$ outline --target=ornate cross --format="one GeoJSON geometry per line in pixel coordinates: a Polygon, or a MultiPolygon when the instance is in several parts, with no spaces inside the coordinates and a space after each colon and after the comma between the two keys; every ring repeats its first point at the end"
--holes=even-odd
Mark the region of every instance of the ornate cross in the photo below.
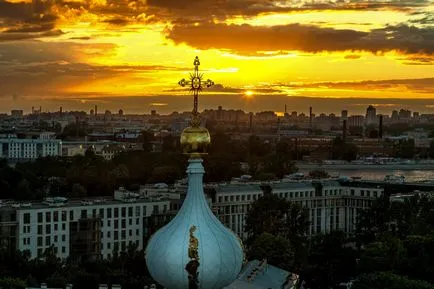
{"type": "Polygon", "coordinates": [[[203,73],[199,73],[199,67],[200,63],[198,55],[196,56],[193,64],[195,65],[194,73],[190,73],[190,77],[188,80],[184,79],[180,80],[178,83],[181,87],[190,86],[190,92],[192,92],[194,96],[194,105],[192,115],[191,126],[196,127],[200,126],[200,122],[198,110],[198,95],[202,90],[203,86],[210,87],[214,85],[213,81],[209,79],[205,81],[203,79],[203,73]]]}

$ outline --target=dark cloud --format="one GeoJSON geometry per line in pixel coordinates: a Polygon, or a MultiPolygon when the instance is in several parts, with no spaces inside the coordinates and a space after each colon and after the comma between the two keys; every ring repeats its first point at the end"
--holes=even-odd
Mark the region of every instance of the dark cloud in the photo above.
{"type": "Polygon", "coordinates": [[[295,24],[267,27],[245,25],[232,25],[207,23],[200,25],[176,25],[168,32],[167,37],[177,43],[184,43],[199,49],[225,49],[239,54],[250,55],[262,51],[291,51],[295,50],[313,53],[325,51],[366,51],[378,53],[396,50],[404,53],[413,54],[434,54],[434,27],[421,28],[405,25],[391,26],[366,32],[344,29],[323,28],[315,26],[295,24]]]}
{"type": "Polygon", "coordinates": [[[391,0],[387,1],[369,0],[338,1],[322,0],[312,1],[296,0],[284,1],[262,0],[191,0],[187,2],[176,0],[148,0],[148,4],[153,12],[160,16],[171,17],[172,20],[178,18],[180,14],[190,18],[204,19],[225,18],[237,15],[254,16],[264,13],[268,13],[279,12],[284,13],[292,12],[296,13],[312,11],[335,10],[394,10],[412,12],[418,8],[428,6],[431,0],[391,0]]]}
{"type": "Polygon", "coordinates": [[[0,0],[0,30],[2,27],[4,31],[0,33],[0,41],[17,40],[60,35],[59,30],[55,26],[55,21],[57,20],[57,16],[50,11],[54,1],[33,0],[31,3],[25,2],[14,3],[3,0],[0,0]]]}
{"type": "Polygon", "coordinates": [[[306,88],[327,88],[331,90],[338,89],[372,90],[378,90],[376,91],[387,90],[406,90],[418,93],[434,94],[434,77],[432,78],[406,79],[373,80],[362,81],[344,82],[324,82],[308,83],[296,84],[284,85],[284,86],[295,89],[306,88]]]}

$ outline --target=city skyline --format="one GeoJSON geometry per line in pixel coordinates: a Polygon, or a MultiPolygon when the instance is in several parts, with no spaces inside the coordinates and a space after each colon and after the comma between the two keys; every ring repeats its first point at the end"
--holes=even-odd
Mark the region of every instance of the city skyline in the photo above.
{"type": "Polygon", "coordinates": [[[434,9],[432,0],[410,1],[266,1],[253,0],[221,1],[194,1],[188,5],[181,5],[176,1],[121,1],[103,0],[81,1],[0,0],[0,75],[1,79],[0,106],[4,111],[21,108],[29,111],[32,106],[54,110],[61,106],[68,110],[86,110],[96,104],[111,110],[122,107],[126,112],[141,113],[156,109],[165,113],[177,110],[188,110],[191,104],[187,91],[176,86],[180,76],[188,76],[194,56],[198,55],[202,61],[204,73],[217,83],[204,94],[200,103],[200,110],[219,106],[250,111],[271,110],[281,112],[286,103],[289,110],[306,111],[310,105],[326,113],[337,112],[344,109],[361,114],[367,105],[374,103],[383,113],[402,108],[428,113],[434,111],[434,33],[432,13],[434,9]]]}

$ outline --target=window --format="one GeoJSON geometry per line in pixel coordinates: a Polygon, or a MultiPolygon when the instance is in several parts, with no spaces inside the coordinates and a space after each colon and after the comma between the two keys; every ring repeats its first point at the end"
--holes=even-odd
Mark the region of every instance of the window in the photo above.
{"type": "Polygon", "coordinates": [[[51,222],[51,212],[46,212],[46,222],[51,222]]]}
{"type": "Polygon", "coordinates": [[[124,217],[122,218],[126,217],[126,209],[127,208],[123,207],[121,209],[121,217],[124,217]]]}
{"type": "Polygon", "coordinates": [[[38,226],[37,234],[40,235],[44,233],[42,232],[43,230],[43,226],[42,225],[38,225],[38,226]]]}
{"type": "Polygon", "coordinates": [[[112,216],[112,209],[111,208],[107,208],[107,218],[111,218],[112,216]]]}
{"type": "Polygon", "coordinates": [[[56,236],[58,235],[54,236],[54,242],[58,242],[58,236],[56,236]]]}
{"type": "Polygon", "coordinates": [[[53,214],[53,220],[54,222],[58,222],[58,211],[54,211],[53,214]]]}
{"type": "Polygon", "coordinates": [[[130,217],[129,222],[130,227],[132,224],[132,219],[130,217]]]}
{"type": "Polygon", "coordinates": [[[143,216],[146,216],[147,210],[146,206],[143,206],[143,216]]]}
{"type": "Polygon", "coordinates": [[[46,225],[45,232],[47,234],[51,234],[51,225],[46,225]]]}
{"type": "Polygon", "coordinates": [[[114,217],[117,218],[119,217],[119,209],[118,208],[114,208],[114,217]]]}
{"type": "Polygon", "coordinates": [[[114,240],[118,240],[119,235],[118,232],[119,231],[114,231],[114,240]]]}
{"type": "Polygon", "coordinates": [[[65,242],[66,240],[66,235],[62,235],[62,242],[65,242]]]}
{"type": "Polygon", "coordinates": [[[136,236],[139,236],[139,229],[136,229],[136,236]]]}
{"type": "Polygon", "coordinates": [[[58,229],[58,224],[54,224],[54,231],[57,231],[58,229]]]}
{"type": "Polygon", "coordinates": [[[122,219],[121,224],[121,226],[123,229],[126,228],[126,220],[124,219],[122,219]]]}
{"type": "Polygon", "coordinates": [[[43,238],[42,237],[38,237],[37,242],[37,246],[43,246],[43,238]]]}
{"type": "Polygon", "coordinates": [[[38,223],[42,223],[43,221],[43,214],[44,213],[40,212],[38,214],[38,223]]]}
{"type": "Polygon", "coordinates": [[[64,222],[62,225],[62,230],[66,230],[66,224],[64,222]]]}
{"type": "Polygon", "coordinates": [[[62,253],[66,253],[66,247],[64,246],[62,246],[62,253]]]}
{"type": "Polygon", "coordinates": [[[108,220],[107,222],[107,226],[111,226],[111,220],[108,220]]]}
{"type": "Polygon", "coordinates": [[[66,222],[67,220],[67,212],[66,211],[62,211],[62,218],[61,216],[62,222],[66,222]]]}
{"type": "Polygon", "coordinates": [[[124,239],[126,238],[126,232],[127,231],[123,230],[121,232],[121,238],[124,239]]]}
{"type": "Polygon", "coordinates": [[[129,237],[132,237],[132,230],[129,230],[129,237]]]}
{"type": "Polygon", "coordinates": [[[365,194],[364,190],[361,190],[360,193],[363,198],[365,194]]]}
{"type": "Polygon", "coordinates": [[[118,227],[118,221],[116,218],[114,221],[114,228],[117,229],[118,227]]]}
{"type": "Polygon", "coordinates": [[[51,237],[50,236],[46,236],[45,240],[45,244],[46,246],[50,246],[51,244],[51,237]]]}
{"type": "Polygon", "coordinates": [[[140,206],[136,206],[136,217],[139,217],[140,215],[140,206]]]}
{"type": "Polygon", "coordinates": [[[107,233],[107,238],[111,238],[111,232],[109,230],[107,233]]]}
{"type": "Polygon", "coordinates": [[[104,218],[104,209],[100,209],[99,212],[99,216],[100,218],[104,218]]]}
{"type": "Polygon", "coordinates": [[[81,218],[86,218],[87,216],[87,210],[81,210],[81,218]]]}
{"type": "Polygon", "coordinates": [[[136,225],[139,225],[140,219],[138,218],[136,218],[136,225]]]}
{"type": "Polygon", "coordinates": [[[24,225],[25,224],[30,224],[30,213],[24,213],[23,218],[24,225]]]}
{"type": "Polygon", "coordinates": [[[70,221],[74,220],[74,211],[71,210],[70,213],[70,221]]]}
{"type": "Polygon", "coordinates": [[[153,214],[158,214],[159,213],[159,209],[158,205],[154,205],[153,208],[153,214]]]}
{"type": "Polygon", "coordinates": [[[132,217],[133,215],[133,207],[129,207],[128,210],[128,217],[132,217]]]}

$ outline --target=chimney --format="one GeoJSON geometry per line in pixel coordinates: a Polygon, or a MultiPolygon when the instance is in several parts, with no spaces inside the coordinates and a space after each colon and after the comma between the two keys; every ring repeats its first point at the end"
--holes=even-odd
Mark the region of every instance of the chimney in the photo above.
{"type": "Polygon", "coordinates": [[[347,134],[347,120],[343,120],[343,140],[344,144],[346,142],[347,134]]]}
{"type": "Polygon", "coordinates": [[[252,126],[253,122],[253,113],[250,113],[249,116],[249,131],[252,132],[253,128],[252,126]]]}
{"type": "Polygon", "coordinates": [[[312,107],[310,107],[309,110],[309,123],[311,129],[312,127],[312,107]]]}
{"type": "Polygon", "coordinates": [[[380,115],[379,118],[379,132],[378,136],[380,140],[381,139],[383,138],[383,115],[380,115]]]}

